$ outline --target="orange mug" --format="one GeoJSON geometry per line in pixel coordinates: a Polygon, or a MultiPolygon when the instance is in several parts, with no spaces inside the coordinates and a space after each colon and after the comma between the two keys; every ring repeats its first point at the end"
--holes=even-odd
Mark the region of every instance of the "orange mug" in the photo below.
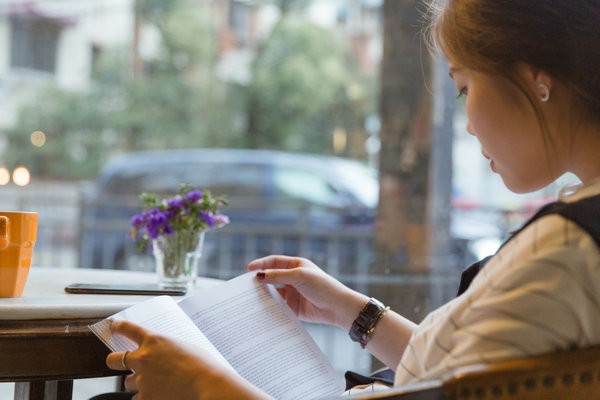
{"type": "Polygon", "coordinates": [[[0,297],[17,297],[22,296],[29,272],[34,247],[37,237],[38,214],[34,212],[6,212],[0,211],[0,297]]]}

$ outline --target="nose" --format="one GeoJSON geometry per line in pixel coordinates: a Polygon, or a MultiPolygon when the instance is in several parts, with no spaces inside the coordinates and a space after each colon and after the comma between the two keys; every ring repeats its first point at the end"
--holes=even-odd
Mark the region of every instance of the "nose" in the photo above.
{"type": "Polygon", "coordinates": [[[475,135],[474,131],[470,122],[468,122],[466,128],[468,133],[475,136],[475,135]]]}

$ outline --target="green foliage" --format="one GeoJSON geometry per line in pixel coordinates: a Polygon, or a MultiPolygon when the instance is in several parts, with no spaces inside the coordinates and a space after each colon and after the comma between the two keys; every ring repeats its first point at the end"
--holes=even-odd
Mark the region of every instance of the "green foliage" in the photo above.
{"type": "Polygon", "coordinates": [[[186,1],[184,0],[135,0],[135,13],[140,18],[147,21],[157,21],[164,17],[164,15],[175,9],[186,1]]]}
{"type": "Polygon", "coordinates": [[[312,2],[312,0],[272,0],[272,3],[278,7],[280,11],[283,15],[287,15],[289,13],[296,11],[301,11],[308,7],[312,2]]]}
{"type": "Polygon", "coordinates": [[[181,70],[195,65],[212,64],[216,59],[216,45],[214,27],[212,23],[212,16],[207,7],[194,4],[177,8],[156,23],[164,42],[165,58],[171,61],[173,70],[181,70]]]}
{"type": "Polygon", "coordinates": [[[70,92],[51,87],[38,91],[20,111],[17,124],[6,132],[8,143],[4,158],[9,167],[25,164],[35,176],[73,179],[92,178],[108,158],[116,153],[152,149],[207,147],[232,147],[269,148],[325,153],[331,152],[331,131],[340,125],[348,131],[362,128],[364,116],[374,109],[373,92],[375,84],[360,74],[343,41],[333,32],[289,15],[286,10],[303,10],[311,0],[273,0],[281,8],[283,16],[260,47],[252,68],[253,79],[248,86],[218,81],[214,76],[217,53],[216,29],[211,2],[188,0],[136,0],[139,23],[153,26],[160,36],[159,50],[154,56],[143,60],[143,71],[135,77],[132,71],[131,49],[125,46],[103,49],[94,63],[92,83],[86,92],[70,92]],[[43,147],[35,147],[30,142],[30,134],[37,130],[43,131],[48,139],[43,147]]]}
{"type": "Polygon", "coordinates": [[[111,145],[111,133],[103,117],[103,110],[97,106],[98,100],[94,94],[85,95],[61,91],[55,88],[46,88],[38,92],[37,96],[22,109],[16,126],[6,132],[9,145],[4,155],[4,159],[10,168],[20,165],[26,165],[33,174],[40,176],[64,176],[74,178],[88,177],[96,173],[98,166],[104,159],[107,147],[111,145]],[[30,141],[31,132],[42,130],[46,137],[46,143],[41,147],[35,147],[30,141]]]}
{"type": "Polygon", "coordinates": [[[161,50],[156,58],[146,61],[144,75],[133,78],[131,71],[131,49],[119,47],[103,51],[94,66],[93,86],[86,92],[70,92],[51,87],[36,91],[35,97],[20,110],[18,123],[6,133],[10,150],[3,155],[8,166],[26,165],[35,176],[77,179],[94,177],[106,159],[115,153],[148,149],[227,146],[236,147],[241,141],[239,130],[234,128],[236,110],[228,106],[230,99],[226,84],[214,81],[208,75],[216,57],[211,23],[207,8],[184,1],[143,0],[137,3],[141,18],[154,21],[162,40],[161,50]],[[43,131],[47,138],[46,144],[38,149],[29,142],[30,134],[37,130],[43,131]]]}
{"type": "Polygon", "coordinates": [[[372,106],[365,88],[367,80],[360,75],[343,42],[334,32],[301,20],[289,17],[281,19],[260,49],[253,67],[253,80],[248,90],[248,112],[250,120],[246,143],[249,147],[262,148],[274,148],[322,153],[330,152],[331,134],[335,126],[345,126],[349,121],[345,119],[351,114],[363,119],[372,106]]]}

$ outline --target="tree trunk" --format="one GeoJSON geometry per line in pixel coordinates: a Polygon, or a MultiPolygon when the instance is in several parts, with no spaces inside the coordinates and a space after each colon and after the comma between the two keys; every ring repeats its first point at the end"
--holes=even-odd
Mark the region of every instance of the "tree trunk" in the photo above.
{"type": "Polygon", "coordinates": [[[139,51],[140,40],[141,20],[141,9],[140,0],[136,0],[134,4],[134,24],[133,28],[132,49],[132,75],[135,80],[143,76],[144,72],[144,66],[139,51]]]}
{"type": "Polygon", "coordinates": [[[418,322],[441,300],[431,296],[432,285],[441,259],[449,250],[449,236],[452,110],[446,110],[443,95],[434,84],[435,63],[422,41],[421,11],[425,6],[423,0],[386,0],[383,7],[384,25],[381,82],[381,110],[380,197],[374,242],[376,255],[371,268],[370,293],[409,319],[418,322]],[[434,125],[434,98],[441,114],[434,125]],[[451,131],[434,133],[434,126],[451,131]]]}

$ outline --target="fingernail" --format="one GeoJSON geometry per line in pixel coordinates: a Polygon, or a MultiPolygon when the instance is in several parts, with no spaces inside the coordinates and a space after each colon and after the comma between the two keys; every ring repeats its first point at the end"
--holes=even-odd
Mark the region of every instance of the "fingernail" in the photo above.
{"type": "Polygon", "coordinates": [[[266,275],[264,272],[257,272],[256,277],[260,280],[265,279],[266,275]]]}

